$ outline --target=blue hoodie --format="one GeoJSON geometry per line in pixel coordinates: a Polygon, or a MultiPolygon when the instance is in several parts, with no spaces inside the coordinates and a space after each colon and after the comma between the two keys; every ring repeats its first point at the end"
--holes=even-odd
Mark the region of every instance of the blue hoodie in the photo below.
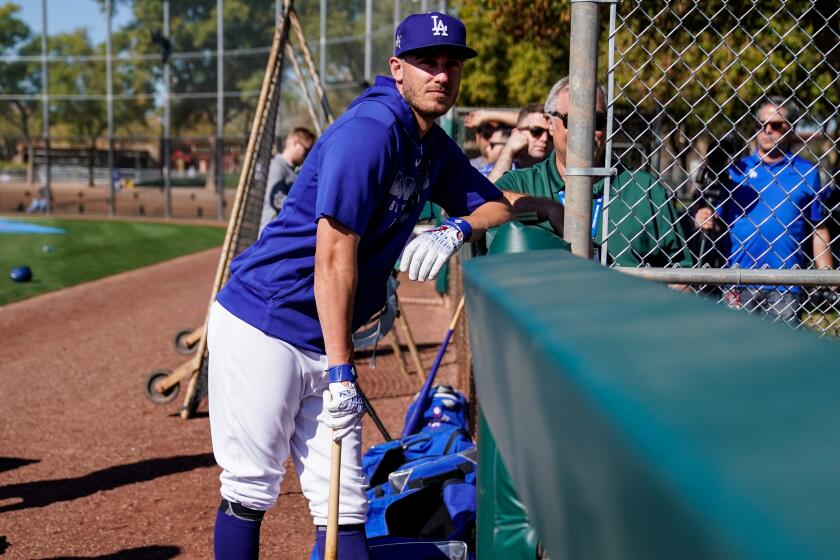
{"type": "Polygon", "coordinates": [[[227,310],[259,330],[305,350],[324,353],[324,343],[314,296],[314,262],[317,221],[323,216],[331,217],[360,236],[357,254],[358,278],[351,325],[355,331],[384,306],[386,282],[428,199],[439,205],[451,216],[465,216],[486,202],[499,199],[502,194],[472,166],[455,143],[436,124],[421,140],[412,111],[390,78],[379,77],[315,143],[277,218],[267,225],[256,242],[231,262],[231,279],[216,298],[227,310]]]}

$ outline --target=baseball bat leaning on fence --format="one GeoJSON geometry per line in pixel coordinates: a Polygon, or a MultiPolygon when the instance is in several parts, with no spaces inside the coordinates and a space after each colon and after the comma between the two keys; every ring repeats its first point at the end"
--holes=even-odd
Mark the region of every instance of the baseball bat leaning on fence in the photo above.
{"type": "Polygon", "coordinates": [[[401,437],[405,437],[416,432],[430,396],[432,385],[449,342],[451,338],[465,304],[465,299],[462,295],[434,363],[419,393],[411,415],[406,422],[401,437]]]}

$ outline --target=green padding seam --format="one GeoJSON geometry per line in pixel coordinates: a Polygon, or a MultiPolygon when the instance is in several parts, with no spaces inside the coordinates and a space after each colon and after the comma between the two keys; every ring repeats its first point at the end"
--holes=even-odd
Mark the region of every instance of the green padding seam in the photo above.
{"type": "Polygon", "coordinates": [[[840,346],[828,341],[632,277],[558,250],[489,256],[465,263],[465,284],[478,399],[512,480],[552,558],[833,558],[840,547],[840,446],[839,442],[840,346]]]}

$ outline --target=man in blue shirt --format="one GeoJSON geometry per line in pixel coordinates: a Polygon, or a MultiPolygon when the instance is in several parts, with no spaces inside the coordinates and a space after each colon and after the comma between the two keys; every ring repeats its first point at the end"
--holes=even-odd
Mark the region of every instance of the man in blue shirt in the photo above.
{"type": "Polygon", "coordinates": [[[401,266],[412,280],[431,279],[463,243],[512,218],[510,206],[499,191],[477,171],[435,121],[452,107],[458,94],[464,61],[478,54],[467,46],[464,23],[443,13],[409,15],[396,29],[394,56],[389,59],[391,78],[379,77],[315,143],[276,218],[268,224],[256,242],[231,263],[231,278],[211,308],[208,325],[210,422],[214,454],[221,468],[221,504],[216,516],[214,548],[217,559],[257,559],[260,525],[264,512],[276,504],[285,461],[291,454],[316,527],[316,551],[323,558],[332,441],[342,439],[339,509],[339,558],[366,560],[368,556],[364,530],[367,510],[366,485],[361,469],[361,417],[365,406],[356,389],[351,334],[384,306],[388,276],[405,245],[401,266]],[[453,219],[405,244],[426,202],[438,203],[453,219]]]}
{"type": "MultiPolygon", "coordinates": [[[[757,127],[755,152],[735,163],[730,169],[731,191],[718,211],[729,230],[732,248],[727,263],[730,267],[786,269],[804,267],[803,244],[811,234],[814,263],[820,269],[832,268],[831,240],[829,231],[823,222],[826,216],[824,202],[829,192],[822,186],[817,166],[790,151],[799,112],[795,104],[781,97],[771,97],[761,103],[756,113],[757,127]]],[[[798,320],[799,305],[797,299],[798,287],[749,286],[729,298],[730,304],[759,312],[792,324],[798,320]]]]}

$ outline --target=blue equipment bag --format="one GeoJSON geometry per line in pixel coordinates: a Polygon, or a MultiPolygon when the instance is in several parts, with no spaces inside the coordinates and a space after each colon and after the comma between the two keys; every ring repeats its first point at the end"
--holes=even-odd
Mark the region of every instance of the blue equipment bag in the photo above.
{"type": "Polygon", "coordinates": [[[476,506],[475,466],[476,452],[474,448],[461,453],[430,460],[421,459],[392,474],[389,482],[368,490],[369,507],[366,531],[368,538],[391,536],[470,541],[475,520],[476,506]]]}
{"type": "Polygon", "coordinates": [[[368,540],[370,560],[468,560],[470,557],[466,543],[459,541],[421,541],[410,539],[386,537],[368,540]]]}
{"type": "MultiPolygon", "coordinates": [[[[467,414],[468,410],[468,401],[465,396],[450,386],[444,385],[437,385],[432,388],[430,402],[426,405],[423,415],[422,432],[429,428],[434,429],[444,426],[456,426],[468,432],[467,414]]],[[[418,405],[417,396],[409,406],[404,420],[407,422],[418,405]]]]}
{"type": "MultiPolygon", "coordinates": [[[[363,470],[369,482],[368,496],[370,504],[366,532],[370,543],[401,537],[404,548],[388,548],[404,560],[414,557],[409,555],[409,544],[426,547],[433,541],[460,541],[468,551],[468,543],[473,542],[476,508],[476,448],[467,430],[467,398],[447,386],[436,386],[423,414],[424,424],[420,432],[403,438],[373,446],[362,458],[363,470]]],[[[451,558],[448,556],[420,555],[424,558],[451,558]]],[[[418,403],[414,401],[408,411],[407,418],[418,403]]]]}
{"type": "Polygon", "coordinates": [[[404,465],[419,459],[439,457],[471,448],[475,445],[466,431],[460,428],[447,426],[443,426],[436,429],[432,429],[400,439],[372,446],[365,454],[362,459],[362,468],[370,487],[375,487],[387,481],[390,474],[404,465]]]}

